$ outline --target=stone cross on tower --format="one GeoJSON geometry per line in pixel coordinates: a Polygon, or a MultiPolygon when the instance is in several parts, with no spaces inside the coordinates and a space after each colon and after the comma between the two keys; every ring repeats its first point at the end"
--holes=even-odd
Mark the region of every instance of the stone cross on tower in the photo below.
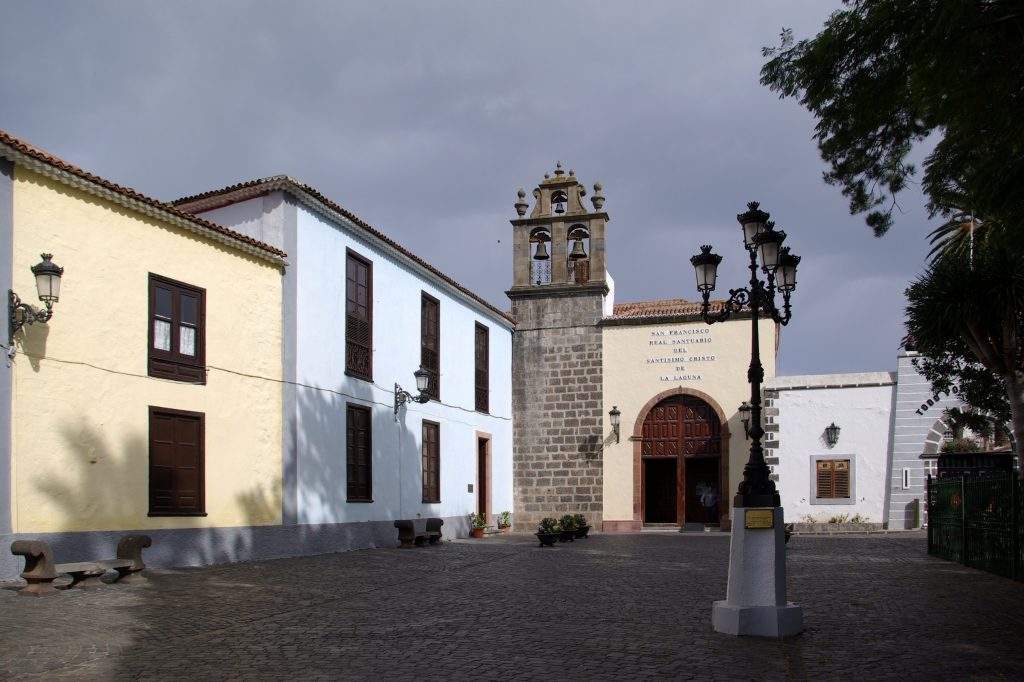
{"type": "Polygon", "coordinates": [[[515,525],[518,530],[531,530],[544,517],[580,513],[596,528],[601,527],[603,504],[602,334],[599,324],[605,312],[610,282],[606,269],[605,232],[608,219],[600,183],[595,183],[591,212],[583,201],[588,191],[571,170],[565,171],[560,162],[533,191],[533,211],[529,211],[525,190],[519,189],[514,206],[519,217],[511,220],[513,231],[513,285],[508,292],[517,326],[513,339],[513,466],[515,497],[515,525]]]}

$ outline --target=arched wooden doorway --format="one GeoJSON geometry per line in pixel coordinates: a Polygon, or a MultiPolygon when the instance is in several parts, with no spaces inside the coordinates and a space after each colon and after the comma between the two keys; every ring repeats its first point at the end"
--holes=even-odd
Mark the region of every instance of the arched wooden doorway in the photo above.
{"type": "Polygon", "coordinates": [[[701,397],[687,393],[676,393],[662,398],[647,410],[640,429],[636,472],[639,476],[639,520],[646,524],[658,523],[712,525],[718,524],[726,509],[723,496],[728,484],[725,450],[727,431],[723,426],[718,410],[701,397]],[[712,507],[705,507],[701,493],[708,488],[714,491],[717,503],[712,507]]]}

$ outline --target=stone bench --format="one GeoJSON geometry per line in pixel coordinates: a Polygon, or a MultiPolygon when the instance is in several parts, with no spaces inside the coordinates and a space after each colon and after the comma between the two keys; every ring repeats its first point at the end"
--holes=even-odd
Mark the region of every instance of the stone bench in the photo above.
{"type": "Polygon", "coordinates": [[[11,553],[25,558],[25,568],[21,575],[28,584],[18,592],[22,596],[45,596],[54,594],[58,591],[52,584],[59,575],[71,576],[71,582],[66,589],[99,585],[101,576],[112,569],[117,575],[112,582],[123,581],[128,582],[139,578],[138,574],[146,567],[142,559],[142,549],[151,546],[151,539],[144,535],[129,535],[121,538],[118,543],[115,558],[96,561],[58,564],[54,562],[52,550],[45,541],[19,540],[11,544],[11,553]]]}
{"type": "Polygon", "coordinates": [[[438,543],[441,538],[441,528],[444,519],[436,518],[429,518],[425,520],[424,529],[420,532],[416,527],[416,521],[411,519],[394,521],[394,526],[397,530],[401,548],[410,548],[416,546],[423,546],[428,543],[432,545],[438,543]]]}

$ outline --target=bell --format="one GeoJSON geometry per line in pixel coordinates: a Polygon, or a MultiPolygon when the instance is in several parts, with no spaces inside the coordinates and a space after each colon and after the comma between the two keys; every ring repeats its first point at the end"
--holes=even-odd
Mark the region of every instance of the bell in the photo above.
{"type": "Polygon", "coordinates": [[[534,255],[534,260],[548,260],[550,257],[545,241],[539,241],[534,255]]]}
{"type": "Polygon", "coordinates": [[[587,255],[584,249],[584,246],[581,238],[575,238],[569,257],[570,260],[578,260],[585,259],[587,255]]]}
{"type": "Polygon", "coordinates": [[[564,214],[566,209],[566,200],[564,195],[558,194],[553,197],[553,210],[555,214],[564,214]]]}

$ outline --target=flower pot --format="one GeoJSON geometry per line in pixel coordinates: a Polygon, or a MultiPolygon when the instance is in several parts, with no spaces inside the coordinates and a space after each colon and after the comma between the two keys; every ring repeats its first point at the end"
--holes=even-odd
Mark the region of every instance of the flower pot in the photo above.
{"type": "Polygon", "coordinates": [[[590,525],[587,525],[580,528],[576,529],[575,534],[575,538],[578,539],[586,538],[588,535],[590,529],[590,525]]]}
{"type": "Polygon", "coordinates": [[[560,542],[572,542],[576,533],[575,529],[571,529],[567,530],[563,529],[560,533],[560,537],[559,538],[560,542]]]}
{"type": "Polygon", "coordinates": [[[502,534],[509,534],[511,531],[511,527],[509,526],[499,526],[499,532],[502,534]]]}
{"type": "Polygon", "coordinates": [[[471,529],[471,537],[476,538],[484,538],[484,528],[475,528],[475,527],[471,529]]]}
{"type": "Polygon", "coordinates": [[[558,539],[559,535],[558,533],[543,533],[537,532],[535,534],[539,541],[541,546],[553,546],[558,539]]]}

